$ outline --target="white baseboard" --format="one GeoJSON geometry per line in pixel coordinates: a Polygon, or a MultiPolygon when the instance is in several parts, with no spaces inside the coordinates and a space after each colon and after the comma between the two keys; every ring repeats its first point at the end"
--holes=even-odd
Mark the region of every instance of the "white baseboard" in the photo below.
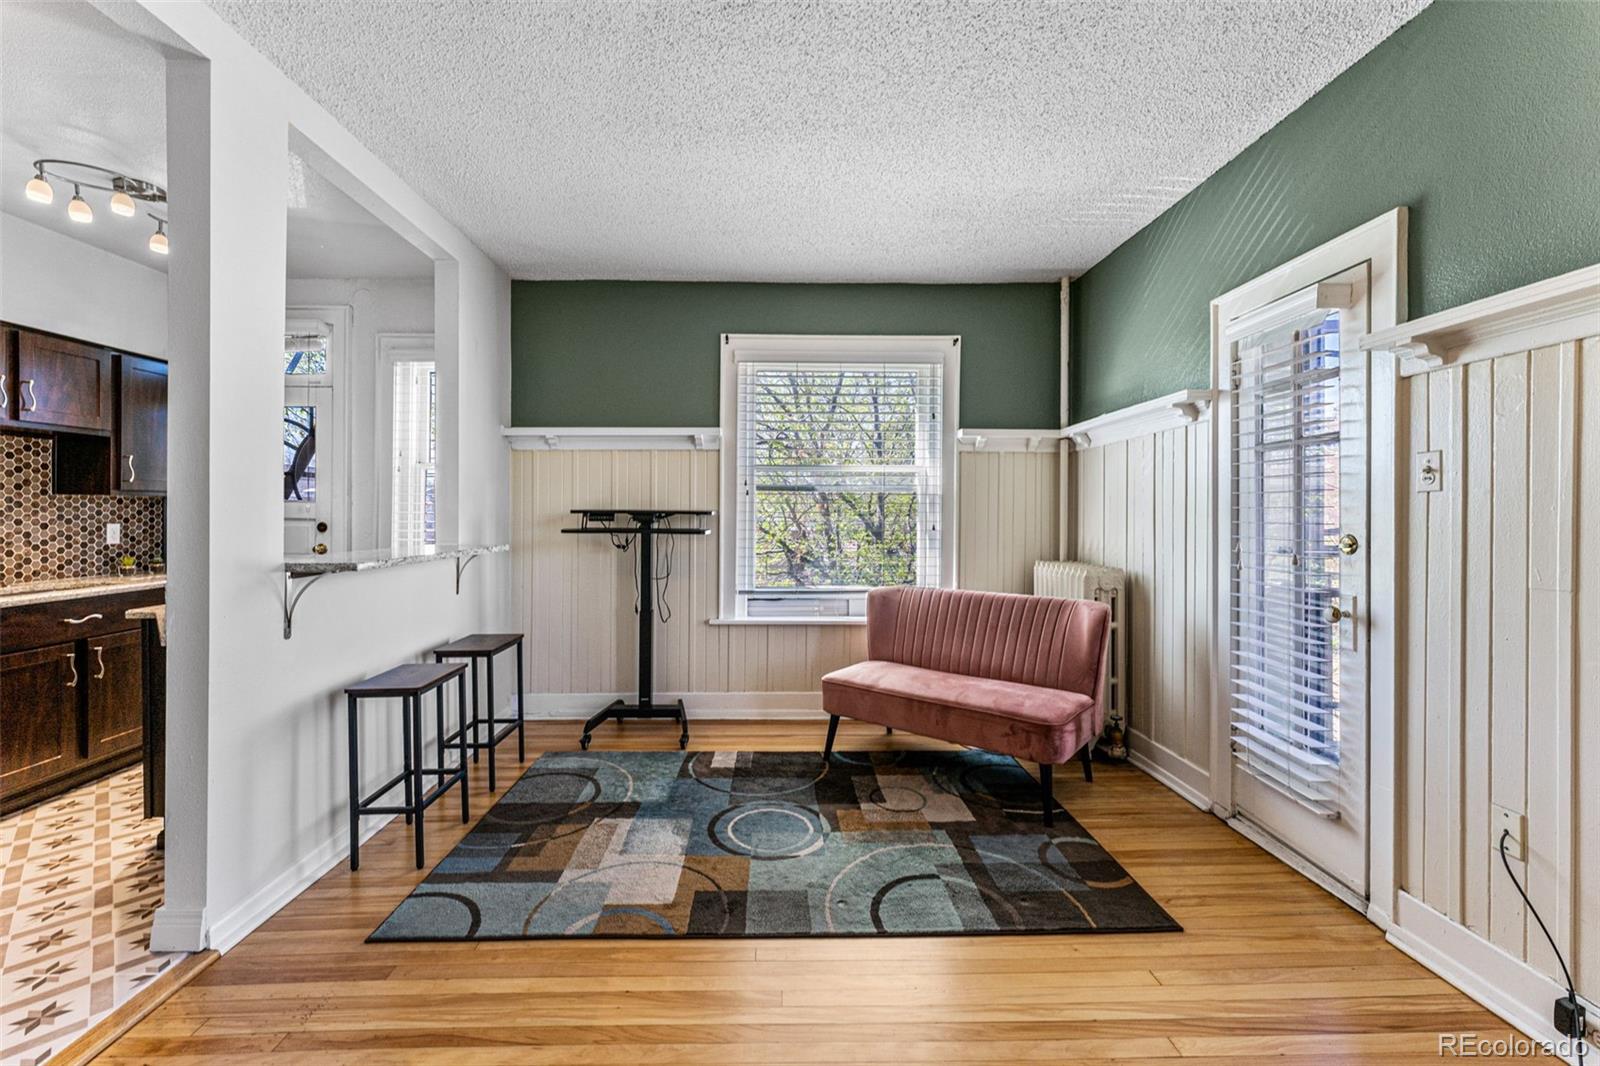
{"type": "MultiPolygon", "coordinates": [[[[1387,933],[1388,941],[1535,1041],[1556,1041],[1551,1018],[1554,1001],[1567,992],[1558,982],[1401,890],[1394,920],[1387,933]]],[[[1578,1061],[1574,1054],[1562,1056],[1569,1064],[1578,1061]]]]}
{"type": "MultiPolygon", "coordinates": [[[[346,830],[323,842],[286,871],[218,919],[209,930],[209,946],[224,954],[329,871],[349,857],[348,831],[346,830]]],[[[364,819],[360,839],[363,844],[383,829],[396,816],[391,815],[373,820],[364,819]]]]}
{"type": "MultiPolygon", "coordinates": [[[[689,719],[756,720],[819,719],[825,717],[821,708],[821,692],[659,693],[656,698],[661,702],[683,698],[689,719]]],[[[637,693],[611,692],[607,693],[529,693],[525,694],[527,719],[585,720],[616,699],[635,700],[637,693]]]]}
{"type": "Polygon", "coordinates": [[[1211,811],[1210,774],[1203,768],[1192,763],[1140,733],[1130,730],[1127,735],[1130,763],[1167,787],[1192,804],[1204,811],[1211,811]]]}
{"type": "Polygon", "coordinates": [[[207,946],[207,926],[204,909],[180,909],[164,903],[153,916],[150,938],[150,950],[157,952],[192,952],[204,950],[207,946]]]}

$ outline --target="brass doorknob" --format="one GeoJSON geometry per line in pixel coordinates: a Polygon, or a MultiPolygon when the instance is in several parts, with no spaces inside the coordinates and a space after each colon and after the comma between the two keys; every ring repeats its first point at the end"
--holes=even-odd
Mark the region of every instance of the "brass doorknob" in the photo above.
{"type": "Polygon", "coordinates": [[[313,552],[318,555],[322,555],[328,553],[328,546],[324,543],[316,543],[313,549],[313,552]]]}
{"type": "Polygon", "coordinates": [[[1347,556],[1354,555],[1359,549],[1360,545],[1356,536],[1350,533],[1346,533],[1338,540],[1338,546],[1341,553],[1347,556]]]}

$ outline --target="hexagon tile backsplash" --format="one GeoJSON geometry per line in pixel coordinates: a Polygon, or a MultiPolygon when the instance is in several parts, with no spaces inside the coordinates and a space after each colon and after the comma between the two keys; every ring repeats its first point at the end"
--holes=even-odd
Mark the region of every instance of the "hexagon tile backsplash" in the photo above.
{"type": "Polygon", "coordinates": [[[113,574],[120,554],[134,554],[142,569],[164,545],[165,498],[103,495],[55,495],[51,490],[52,437],[0,433],[0,532],[0,587],[32,581],[113,574]],[[122,524],[122,545],[114,547],[105,545],[105,525],[115,522],[122,524]]]}

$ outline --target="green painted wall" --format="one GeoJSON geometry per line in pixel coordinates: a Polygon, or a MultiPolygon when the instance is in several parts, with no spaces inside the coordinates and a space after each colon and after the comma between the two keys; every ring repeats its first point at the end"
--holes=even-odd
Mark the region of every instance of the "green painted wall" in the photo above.
{"type": "Polygon", "coordinates": [[[521,282],[512,287],[512,416],[515,424],[530,426],[716,426],[719,421],[719,358],[721,333],[954,334],[962,335],[961,425],[974,428],[1039,428],[1059,425],[1059,286],[1054,284],[951,285],[861,285],[631,282],[601,281],[521,282]]]}
{"type": "Polygon", "coordinates": [[[1187,387],[1205,387],[1209,379],[1208,304],[1212,298],[1400,204],[1410,207],[1409,310],[1415,318],[1600,261],[1600,2],[1512,3],[1439,0],[1072,285],[1071,391],[1074,421],[1187,387]]]}

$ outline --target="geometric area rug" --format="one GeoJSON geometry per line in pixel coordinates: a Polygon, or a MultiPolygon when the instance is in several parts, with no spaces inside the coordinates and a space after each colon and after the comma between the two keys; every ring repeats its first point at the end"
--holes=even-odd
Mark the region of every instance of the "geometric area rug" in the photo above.
{"type": "Polygon", "coordinates": [[[1058,811],[1053,828],[1042,825],[1037,781],[1011,757],[971,750],[836,753],[826,765],[818,752],[593,751],[543,754],[376,930],[369,941],[457,941],[558,938],[900,936],[1178,931],[1180,927],[1073,818],[1058,811]]]}

